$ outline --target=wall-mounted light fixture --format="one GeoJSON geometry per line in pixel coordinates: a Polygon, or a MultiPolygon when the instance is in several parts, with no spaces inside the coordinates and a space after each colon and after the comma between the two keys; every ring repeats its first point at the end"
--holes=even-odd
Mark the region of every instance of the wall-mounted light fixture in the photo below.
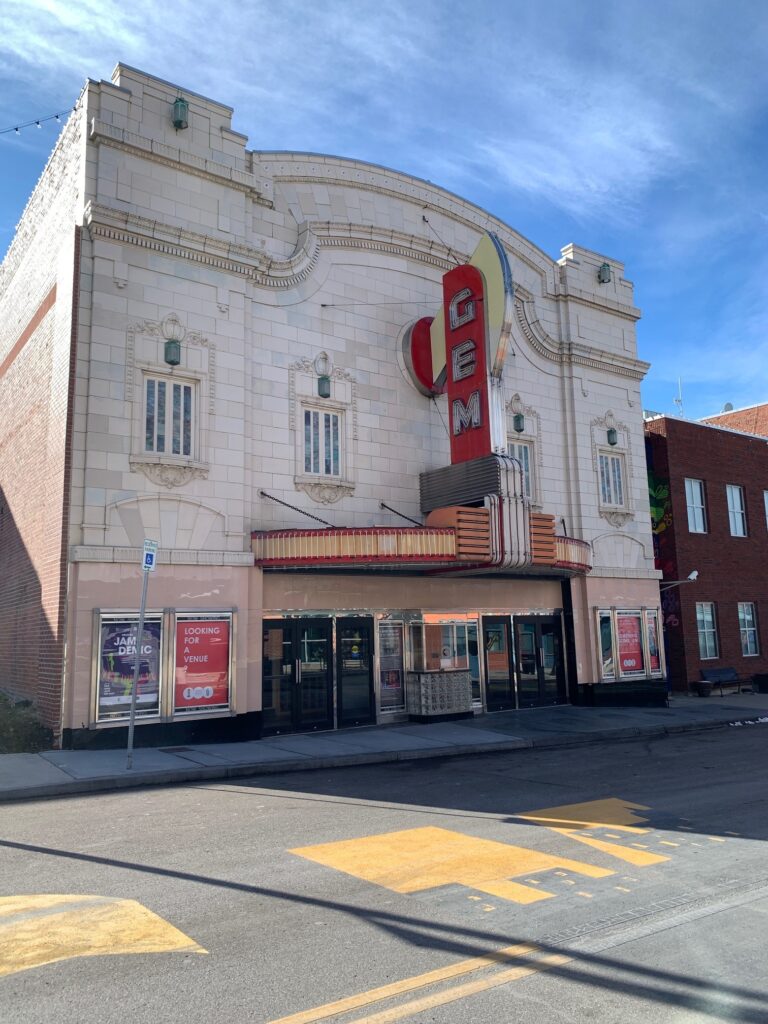
{"type": "Polygon", "coordinates": [[[314,365],[315,370],[318,375],[317,388],[318,396],[322,398],[330,398],[331,394],[331,380],[332,364],[327,352],[322,352],[315,358],[314,365]]]}
{"type": "Polygon", "coordinates": [[[181,361],[181,344],[186,332],[178,317],[174,313],[165,318],[162,324],[162,331],[165,339],[164,352],[164,361],[171,366],[178,366],[181,361]]]}
{"type": "Polygon", "coordinates": [[[616,428],[610,427],[607,431],[607,443],[611,446],[616,446],[618,442],[618,434],[616,428]]]}
{"type": "Polygon", "coordinates": [[[522,433],[525,429],[525,418],[522,413],[518,413],[513,416],[513,429],[518,433],[522,433]]]}
{"type": "Polygon", "coordinates": [[[599,283],[603,284],[611,282],[612,276],[610,265],[605,261],[598,269],[597,278],[599,283]]]}
{"type": "Polygon", "coordinates": [[[178,96],[174,102],[172,108],[172,122],[174,127],[177,131],[188,128],[188,118],[189,104],[182,96],[178,96]]]}

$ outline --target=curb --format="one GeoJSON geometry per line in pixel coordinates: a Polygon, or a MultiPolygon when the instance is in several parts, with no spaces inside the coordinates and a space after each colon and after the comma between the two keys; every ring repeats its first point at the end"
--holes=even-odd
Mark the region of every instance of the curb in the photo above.
{"type": "Polygon", "coordinates": [[[601,743],[660,737],[725,728],[740,719],[624,728],[597,731],[586,734],[553,735],[524,739],[518,738],[482,745],[470,744],[401,751],[389,751],[307,758],[275,762],[206,766],[81,779],[15,789],[0,793],[0,804],[21,801],[100,793],[144,787],[242,778],[416,760],[438,759],[535,749],[547,750],[586,746],[601,743]]]}

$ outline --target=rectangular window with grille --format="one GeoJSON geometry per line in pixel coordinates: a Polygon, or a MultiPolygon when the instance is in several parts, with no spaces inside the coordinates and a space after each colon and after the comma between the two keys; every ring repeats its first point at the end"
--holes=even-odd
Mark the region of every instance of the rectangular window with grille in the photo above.
{"type": "Polygon", "coordinates": [[[529,498],[534,499],[533,457],[532,444],[528,442],[509,441],[508,446],[508,454],[516,459],[520,462],[522,469],[524,495],[529,498]]]}
{"type": "Polygon", "coordinates": [[[146,377],[145,382],[144,450],[149,453],[194,457],[194,438],[195,396],[193,384],[168,378],[146,377]]]}
{"type": "Polygon", "coordinates": [[[341,476],[341,417],[339,413],[319,410],[304,409],[304,473],[315,475],[337,477],[341,476]]]}
{"type": "Polygon", "coordinates": [[[625,477],[623,456],[605,453],[599,453],[600,501],[603,506],[616,507],[624,507],[626,503],[624,481],[625,477]]]}

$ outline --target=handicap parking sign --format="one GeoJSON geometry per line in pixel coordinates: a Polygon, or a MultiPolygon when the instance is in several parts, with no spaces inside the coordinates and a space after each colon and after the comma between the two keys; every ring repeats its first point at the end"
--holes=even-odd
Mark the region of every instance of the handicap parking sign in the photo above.
{"type": "Polygon", "coordinates": [[[151,540],[144,540],[142,568],[146,572],[155,571],[158,543],[151,540]]]}

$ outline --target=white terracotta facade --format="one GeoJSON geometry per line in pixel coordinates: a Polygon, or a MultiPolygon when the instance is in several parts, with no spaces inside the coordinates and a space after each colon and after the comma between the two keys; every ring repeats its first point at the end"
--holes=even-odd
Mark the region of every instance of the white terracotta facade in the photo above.
{"type": "MultiPolygon", "coordinates": [[[[562,579],[570,579],[572,626],[568,691],[603,680],[597,620],[598,609],[658,609],[659,595],[650,527],[640,394],[646,364],[637,358],[633,290],[620,263],[570,244],[555,261],[493,216],[432,184],[387,169],[331,156],[251,151],[231,125],[232,109],[119,64],[111,82],[89,82],[27,209],[2,271],[2,365],[52,283],[56,282],[55,346],[64,364],[76,344],[68,456],[67,517],[60,726],[65,742],[126,723],[96,721],[98,614],[137,610],[143,539],[159,541],[159,567],[149,581],[148,609],[163,616],[188,611],[232,613],[231,707],[200,713],[199,719],[247,719],[251,736],[261,729],[263,620],[289,615],[362,614],[385,618],[395,610],[465,615],[562,614],[562,579]],[[401,347],[407,325],[440,307],[442,274],[469,257],[484,230],[496,233],[507,253],[515,285],[514,324],[503,379],[510,442],[529,444],[530,508],[554,515],[557,533],[591,545],[592,572],[431,577],[416,567],[410,574],[265,571],[253,562],[252,532],[322,527],[263,493],[340,528],[402,527],[405,521],[380,506],[381,501],[420,523],[419,474],[449,464],[445,401],[419,395],[405,371],[401,347]],[[164,451],[147,451],[147,380],[161,382],[191,404],[177,451],[164,451]],[[316,411],[338,432],[336,472],[306,471],[305,413],[316,411]],[[600,454],[621,463],[622,501],[603,502],[600,454]],[[189,103],[188,128],[176,131],[169,112],[179,94],[189,103]],[[80,227],[79,304],[72,302],[73,234],[80,227]],[[164,361],[168,340],[181,342],[177,367],[164,361]],[[318,398],[318,377],[330,377],[328,397],[318,398]],[[513,430],[514,415],[523,415],[524,429],[513,430]],[[611,281],[597,280],[607,262],[611,281]]],[[[385,716],[375,672],[376,722],[385,716]]],[[[171,726],[175,715],[167,709],[152,722],[171,726]]],[[[379,638],[374,630],[372,658],[378,667],[379,638]]],[[[480,667],[480,704],[482,708],[486,668],[480,667]]]]}

